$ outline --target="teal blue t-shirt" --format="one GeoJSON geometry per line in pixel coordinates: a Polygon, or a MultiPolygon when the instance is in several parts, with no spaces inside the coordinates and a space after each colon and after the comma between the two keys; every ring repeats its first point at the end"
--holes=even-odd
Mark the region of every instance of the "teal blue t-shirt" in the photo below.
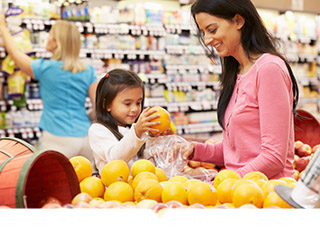
{"type": "Polygon", "coordinates": [[[57,136],[76,137],[86,137],[88,134],[88,130],[91,124],[85,108],[85,101],[88,94],[88,90],[90,86],[97,78],[93,67],[87,64],[87,68],[83,72],[73,73],[69,71],[65,71],[62,69],[63,61],[36,59],[38,60],[33,60],[31,65],[35,78],[40,82],[40,95],[43,102],[43,111],[40,121],[39,128],[47,131],[57,136]]]}

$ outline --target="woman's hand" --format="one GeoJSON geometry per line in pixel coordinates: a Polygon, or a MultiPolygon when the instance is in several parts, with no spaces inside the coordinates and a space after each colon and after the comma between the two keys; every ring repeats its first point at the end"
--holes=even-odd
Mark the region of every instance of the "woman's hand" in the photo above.
{"type": "Polygon", "coordinates": [[[182,157],[184,161],[185,159],[185,161],[190,159],[190,157],[192,157],[194,153],[194,144],[192,142],[188,142],[184,144],[183,143],[184,147],[180,150],[182,150],[182,157]]]}
{"type": "Polygon", "coordinates": [[[161,115],[157,114],[153,114],[157,111],[156,109],[150,110],[150,107],[149,107],[145,109],[144,109],[140,115],[135,125],[135,130],[136,134],[140,139],[141,137],[141,135],[146,132],[150,132],[153,134],[158,134],[159,132],[159,130],[152,127],[153,126],[160,124],[160,122],[149,122],[159,117],[161,115]]]}

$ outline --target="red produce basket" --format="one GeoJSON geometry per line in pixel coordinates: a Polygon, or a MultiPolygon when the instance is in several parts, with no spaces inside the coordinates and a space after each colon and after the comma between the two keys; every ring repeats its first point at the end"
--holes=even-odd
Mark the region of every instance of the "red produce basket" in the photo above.
{"type": "Polygon", "coordinates": [[[301,117],[295,117],[294,120],[295,141],[301,140],[304,143],[308,144],[312,147],[318,144],[320,144],[320,124],[318,120],[310,113],[304,110],[302,110],[298,109],[297,112],[301,117]]]}
{"type": "Polygon", "coordinates": [[[79,181],[72,165],[69,161],[66,156],[56,151],[49,150],[40,152],[27,143],[21,140],[13,138],[0,138],[0,205],[8,206],[12,208],[39,208],[42,204],[43,200],[49,197],[54,197],[63,203],[61,204],[71,203],[72,198],[80,192],[79,181]]]}

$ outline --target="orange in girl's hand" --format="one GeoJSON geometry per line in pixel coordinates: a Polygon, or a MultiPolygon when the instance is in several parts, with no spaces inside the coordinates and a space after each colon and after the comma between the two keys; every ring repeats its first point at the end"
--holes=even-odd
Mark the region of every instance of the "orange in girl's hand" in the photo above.
{"type": "Polygon", "coordinates": [[[156,122],[160,121],[160,124],[152,126],[152,128],[159,129],[159,132],[160,134],[169,129],[170,127],[171,120],[170,115],[165,109],[159,106],[155,106],[155,107],[150,108],[150,110],[157,109],[157,111],[151,115],[155,114],[159,114],[161,115],[157,118],[151,121],[152,122],[156,122]]]}

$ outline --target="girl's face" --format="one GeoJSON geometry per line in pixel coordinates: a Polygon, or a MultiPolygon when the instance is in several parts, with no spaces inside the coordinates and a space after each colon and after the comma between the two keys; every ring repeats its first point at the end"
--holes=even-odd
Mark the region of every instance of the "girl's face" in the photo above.
{"type": "Polygon", "coordinates": [[[119,126],[125,126],[129,124],[132,125],[139,116],[141,112],[141,108],[143,97],[143,93],[142,88],[138,87],[136,88],[129,88],[125,89],[117,94],[117,95],[112,102],[107,108],[107,111],[111,113],[111,114],[117,121],[119,126]]]}
{"type": "Polygon", "coordinates": [[[57,43],[55,39],[53,38],[53,34],[52,30],[50,30],[49,35],[46,46],[46,50],[52,53],[57,47],[57,43]]]}
{"type": "Polygon", "coordinates": [[[195,18],[198,25],[203,35],[205,45],[210,45],[214,47],[217,51],[220,57],[236,56],[239,49],[241,36],[241,32],[240,30],[243,25],[244,19],[238,15],[234,16],[233,21],[231,21],[205,13],[201,12],[201,13],[196,14],[195,18]]]}

